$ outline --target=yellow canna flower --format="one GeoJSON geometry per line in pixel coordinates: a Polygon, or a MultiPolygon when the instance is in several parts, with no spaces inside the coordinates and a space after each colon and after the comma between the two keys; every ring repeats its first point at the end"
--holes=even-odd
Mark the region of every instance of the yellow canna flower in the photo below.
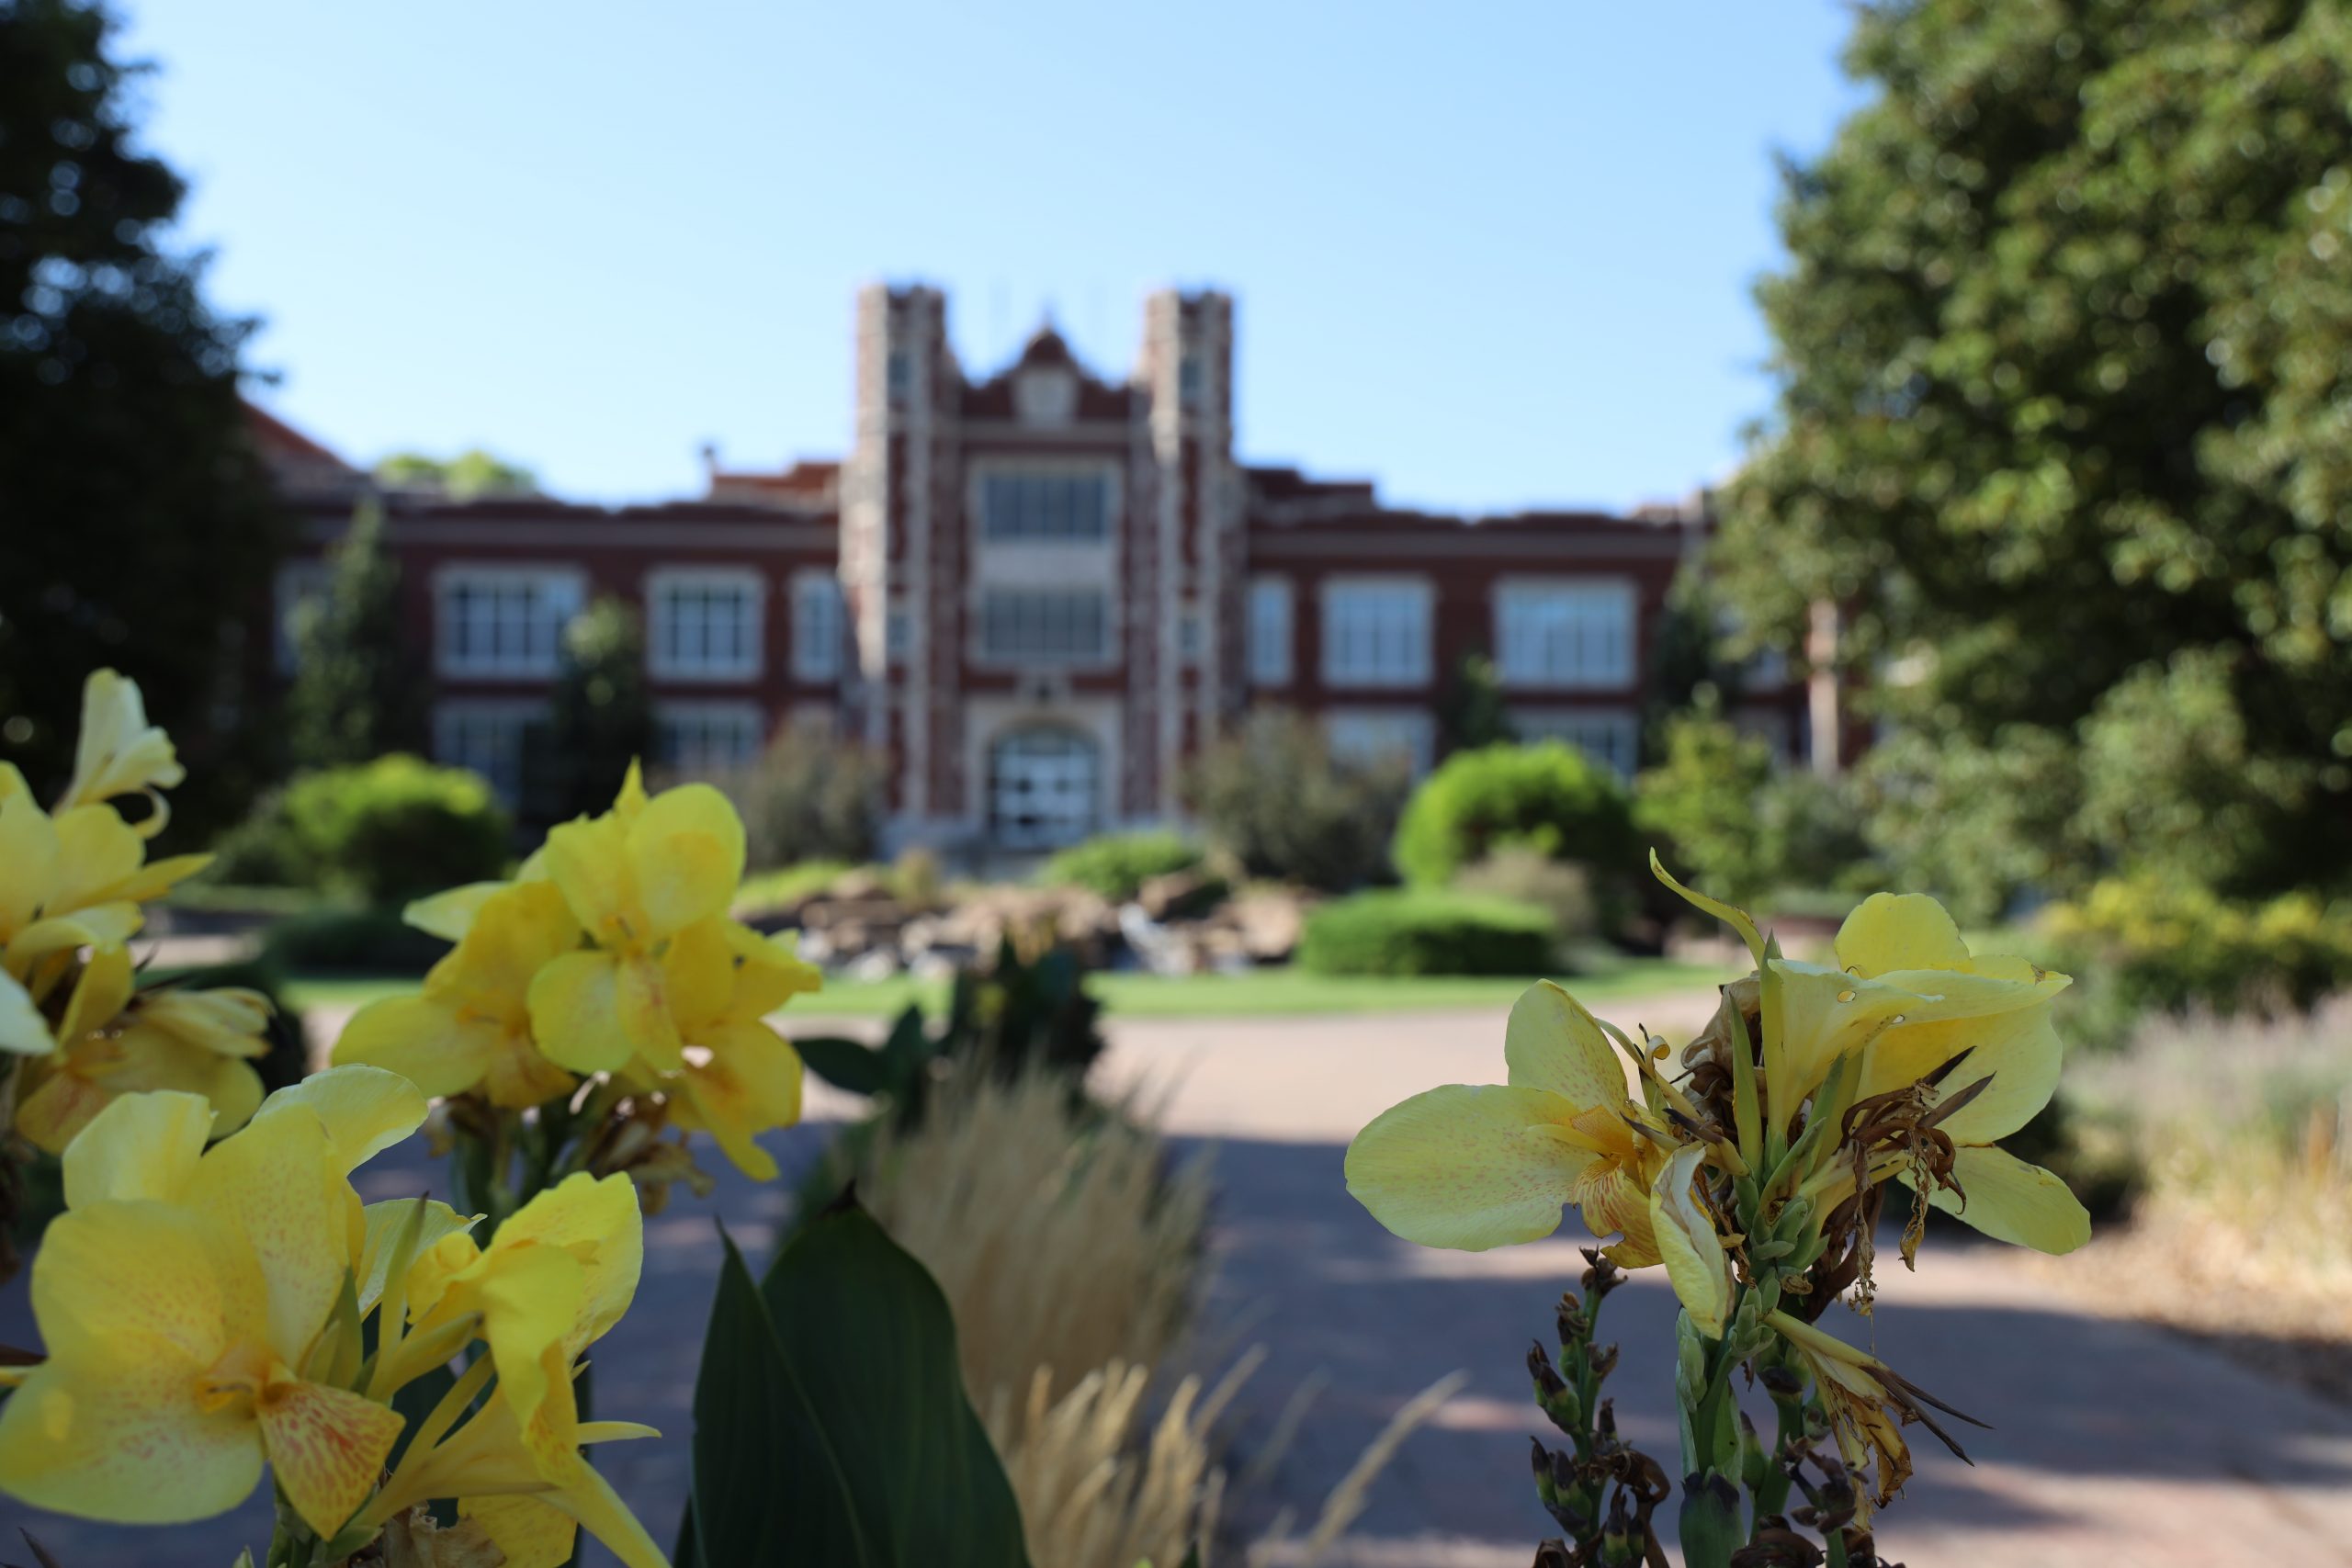
{"type": "Polygon", "coordinates": [[[529,1001],[533,980],[547,964],[580,948],[581,931],[555,885],[544,881],[495,885],[472,908],[456,947],[433,966],[419,995],[384,998],[363,1007],[347,1023],[333,1052],[337,1063],[368,1063],[401,1073],[429,1096],[447,1097],[479,1089],[495,1105],[514,1109],[536,1106],[571,1092],[576,1080],[540,1053],[532,1037],[529,1001]]]}
{"type": "Polygon", "coordinates": [[[529,1006],[535,1035],[549,1058],[577,1073],[613,1072],[636,1060],[655,1073],[676,1072],[683,1065],[683,1044],[663,994],[662,956],[677,933],[724,912],[741,880],[745,852],[743,824],[727,797],[707,784],[687,784],[647,799],[634,764],[612,812],[554,828],[538,859],[594,945],[591,950],[564,955],[543,966],[530,989],[529,1006]]]}
{"type": "Polygon", "coordinates": [[[231,988],[208,992],[168,987],[134,996],[131,959],[126,950],[115,945],[95,953],[80,972],[58,1030],[56,1053],[24,1065],[15,1121],[16,1131],[43,1151],[60,1155],[107,1105],[124,1095],[170,1089],[201,1096],[214,1112],[213,1131],[223,1135],[243,1125],[262,1101],[262,1080],[248,1059],[266,1054],[267,1001],[254,991],[231,988]]]}
{"type": "Polygon", "coordinates": [[[103,802],[124,795],[146,793],[155,809],[141,825],[141,836],[152,837],[164,827],[169,814],[158,791],[182,783],[186,775],[166,732],[148,723],[138,684],[108,668],[92,672],[85,681],[74,773],[59,804],[61,809],[103,802]]]}
{"type": "Polygon", "coordinates": [[[198,1096],[164,1093],[123,1097],[99,1112],[64,1153],[67,1212],[51,1224],[32,1269],[32,1304],[49,1354],[0,1411],[0,1491],[60,1512],[124,1523],[171,1523],[210,1517],[241,1503],[269,1466],[284,1496],[315,1532],[331,1536],[366,1500],[403,1424],[387,1405],[319,1378],[314,1360],[366,1229],[347,1173],[357,1161],[421,1122],[425,1106],[412,1086],[369,1068],[345,1068],[271,1099],[243,1131],[205,1150],[212,1112],[198,1096]]]}
{"type": "Polygon", "coordinates": [[[1729,1258],[1712,1216],[1693,1194],[1693,1183],[1709,1151],[1703,1144],[1689,1144],[1677,1150],[1666,1162],[1650,1194],[1652,1233],[1670,1282],[1695,1326],[1710,1339],[1722,1339],[1733,1298],[1734,1281],[1729,1258]]]}
{"type": "Polygon", "coordinates": [[[664,964],[665,990],[685,1052],[672,1117],[682,1128],[708,1130],[736,1167],[756,1180],[772,1180],[779,1174],[774,1158],[753,1140],[760,1132],[796,1124],[800,1117],[803,1070],[797,1053],[763,1021],[794,996],[820,989],[821,973],[799,958],[793,944],[718,918],[690,926],[673,941],[664,964]]]}
{"type": "Polygon", "coordinates": [[[70,834],[33,802],[28,792],[16,788],[0,800],[0,960],[7,974],[22,983],[33,974],[36,964],[82,948],[121,943],[138,930],[142,919],[135,898],[107,896],[106,863],[91,857],[105,852],[104,834],[89,830],[102,818],[109,820],[137,849],[137,838],[107,807],[85,808],[92,815],[66,814],[70,834]]]}
{"type": "Polygon", "coordinates": [[[570,1371],[580,1353],[621,1318],[633,1296],[642,1269],[642,1219],[633,1185],[625,1174],[598,1179],[580,1172],[530,1200],[501,1224],[486,1249],[462,1233],[445,1236],[417,1258],[405,1281],[408,1308],[420,1341],[428,1341],[434,1328],[475,1314],[495,1365],[502,1396],[515,1416],[530,1450],[544,1461],[547,1480],[561,1481],[579,1444],[570,1371]]]}
{"type": "Polygon", "coordinates": [[[1349,1190],[1389,1231],[1419,1245],[1473,1250],[1540,1239],[1556,1230],[1564,1204],[1577,1204],[1596,1237],[1621,1232],[1623,1239],[1607,1249],[1613,1261],[1630,1269],[1660,1261],[1649,1195],[1673,1140],[1661,1116],[1628,1093],[1625,1067],[1600,1023],[1557,985],[1542,981],[1523,993],[1511,1010],[1506,1036],[1507,1086],[1445,1086],[1414,1097],[1381,1114],[1351,1141],[1345,1162],[1349,1190]]]}

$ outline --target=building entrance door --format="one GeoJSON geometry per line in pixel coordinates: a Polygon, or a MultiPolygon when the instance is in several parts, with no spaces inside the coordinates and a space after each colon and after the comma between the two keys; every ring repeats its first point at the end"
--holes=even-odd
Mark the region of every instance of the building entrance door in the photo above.
{"type": "Polygon", "coordinates": [[[1055,728],[1020,730],[998,739],[990,748],[989,793],[991,831],[998,844],[1006,849],[1036,850],[1058,848],[1085,838],[1095,827],[1101,780],[1099,750],[1091,739],[1077,731],[1055,728]]]}

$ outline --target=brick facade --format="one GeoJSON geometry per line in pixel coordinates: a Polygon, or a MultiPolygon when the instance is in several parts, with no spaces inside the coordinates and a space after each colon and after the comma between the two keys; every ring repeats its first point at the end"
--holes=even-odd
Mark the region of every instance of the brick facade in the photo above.
{"type": "MultiPolygon", "coordinates": [[[[787,731],[861,741],[888,757],[894,839],[958,848],[1038,849],[1090,830],[1176,816],[1183,766],[1254,704],[1278,703],[1322,717],[1339,749],[1398,751],[1426,768],[1438,751],[1441,706],[1471,655],[1495,660],[1510,716],[1525,733],[1562,735],[1629,769],[1652,643],[1672,579],[1707,526],[1695,509],[1653,509],[1633,517],[1561,511],[1472,519],[1389,509],[1367,482],[1335,482],[1236,459],[1233,408],[1234,305],[1224,294],[1160,292],[1147,300],[1138,364],[1124,382],[1096,377],[1047,328],[1001,374],[967,378],[949,348],[945,298],[933,288],[873,287],[856,301],[854,435],[847,459],[754,473],[712,468],[701,500],[609,509],[527,496],[464,502],[397,491],[381,496],[422,666],[432,673],[435,750],[513,787],[529,720],[545,702],[560,621],[594,598],[616,595],[642,614],[666,763],[684,771],[746,756],[787,731]]],[[[322,551],[370,483],[306,438],[256,412],[257,434],[322,551]]],[[[1781,681],[1751,690],[1744,716],[1801,752],[1804,693],[1781,681]]],[[[315,554],[290,562],[277,598],[281,616],[320,579],[315,554]]]]}

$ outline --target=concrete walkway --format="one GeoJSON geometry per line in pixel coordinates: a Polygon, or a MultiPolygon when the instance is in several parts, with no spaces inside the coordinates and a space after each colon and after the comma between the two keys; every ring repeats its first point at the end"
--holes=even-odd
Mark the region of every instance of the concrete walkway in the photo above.
{"type": "MultiPolygon", "coordinates": [[[[1211,1316],[1271,1351],[1237,1410],[1238,1469],[1296,1388],[1318,1372],[1329,1380],[1302,1432],[1262,1486],[1228,1509],[1253,1534],[1286,1506],[1307,1519],[1400,1403],[1455,1368],[1471,1381],[1390,1463],[1334,1562],[1371,1568],[1524,1568],[1547,1525],[1526,1478],[1527,1437],[1542,1425],[1527,1396],[1522,1357],[1581,1263],[1567,1238],[1484,1255],[1429,1252],[1395,1241],[1346,1196],[1340,1170],[1346,1138],[1389,1102],[1436,1083],[1495,1081],[1501,1075],[1501,1014],[1115,1023],[1101,1082],[1160,1098],[1172,1132],[1219,1145],[1211,1316]]],[[[1973,1469],[1950,1458],[1921,1432],[1918,1478],[1882,1520],[1882,1550],[1913,1568],[2138,1568],[2248,1562],[2352,1566],[2352,1416],[2158,1331],[2084,1315],[1996,1250],[1936,1239],[1913,1277],[1894,1267],[1883,1278],[1876,1349],[1914,1380],[1996,1427],[1969,1435],[1973,1469]]],[[[684,1196],[648,1225],[648,1269],[636,1308],[597,1355],[598,1413],[654,1423],[667,1438],[606,1450],[603,1466],[660,1540],[669,1540],[684,1498],[693,1376],[718,1252],[713,1213],[755,1257],[786,1214],[788,1184],[761,1189],[729,1175],[707,1205],[684,1196]]],[[[0,1499],[0,1562],[17,1561],[13,1526],[28,1522],[68,1568],[229,1564],[240,1545],[266,1540],[266,1507],[172,1531],[120,1532],[41,1517],[0,1499]]],[[[1624,1348],[1611,1387],[1627,1434],[1671,1460],[1671,1298],[1653,1270],[1611,1300],[1605,1327],[1624,1348]]],[[[1710,998],[1687,997],[1606,1010],[1678,1036],[1703,1018],[1710,998]]],[[[419,1191],[439,1174],[421,1162],[379,1162],[363,1174],[370,1198],[419,1191]]],[[[0,1292],[0,1342],[30,1342],[22,1285],[0,1292]]],[[[775,1140],[788,1170],[812,1156],[826,1130],[810,1124],[775,1140]]],[[[1836,1308],[1825,1323],[1863,1343],[1873,1326],[1836,1308]]],[[[848,1110],[838,1097],[811,1094],[812,1118],[848,1110]]]]}

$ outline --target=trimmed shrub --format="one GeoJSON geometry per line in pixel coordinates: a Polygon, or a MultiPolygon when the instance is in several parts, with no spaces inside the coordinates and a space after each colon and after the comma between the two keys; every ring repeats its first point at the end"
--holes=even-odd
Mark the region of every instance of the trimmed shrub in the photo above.
{"type": "Polygon", "coordinates": [[[2072,1032],[2096,1045],[2120,1044],[2140,1017],[2151,1012],[2268,1015],[2309,1009],[2330,993],[2352,984],[2352,908],[2301,891],[2259,903],[2231,901],[2196,884],[2149,876],[2098,882],[2079,900],[2051,906],[2042,915],[2053,965],[2076,976],[2080,994],[2070,1010],[2072,1032]]]}
{"type": "Polygon", "coordinates": [[[1394,839],[1393,857],[1405,880],[1418,886],[1441,886],[1464,867],[1507,845],[1526,846],[1550,859],[1585,863],[1606,876],[1632,864],[1636,845],[1627,792],[1606,767],[1560,741],[1529,745],[1501,744],[1457,753],[1437,769],[1409,799],[1394,839]]]}
{"type": "Polygon", "coordinates": [[[864,863],[876,859],[888,798],[889,776],[887,761],[873,750],[829,738],[789,729],[778,736],[757,762],[746,767],[710,773],[707,779],[732,799],[746,823],[748,862],[757,867],[787,866],[805,862],[864,863]]]}
{"type": "Polygon", "coordinates": [[[1131,900],[1149,878],[1194,869],[1204,863],[1201,851],[1180,835],[1165,830],[1097,836],[1057,853],[1043,867],[1038,879],[1047,886],[1073,886],[1090,890],[1119,904],[1131,900]]]}
{"type": "Polygon", "coordinates": [[[299,916],[273,924],[264,936],[260,962],[266,970],[280,973],[358,973],[419,976],[449,950],[448,942],[405,924],[394,909],[338,909],[299,916]]]}
{"type": "Polygon", "coordinates": [[[468,770],[436,766],[413,755],[394,754],[355,767],[327,770],[298,777],[284,793],[283,808],[295,842],[314,869],[313,884],[328,890],[354,893],[372,904],[390,905],[465,883],[499,877],[510,863],[510,822],[484,780],[468,770]]]}
{"type": "Polygon", "coordinates": [[[1328,891],[1344,891],[1384,877],[1385,848],[1410,783],[1403,766],[1352,763],[1332,757],[1324,732],[1314,721],[1287,710],[1264,708],[1250,715],[1238,734],[1212,748],[1187,777],[1187,798],[1212,841],[1251,876],[1275,879],[1328,891]]]}
{"type": "Polygon", "coordinates": [[[1550,965],[1557,936],[1552,917],[1540,908],[1513,900],[1443,891],[1391,889],[1364,892],[1321,906],[1307,918],[1297,960],[1309,972],[1329,975],[1540,975],[1550,965]]]}
{"type": "Polygon", "coordinates": [[[1453,885],[1458,892],[1527,904],[1544,910],[1553,919],[1556,940],[1563,945],[1588,943],[1599,938],[1610,923],[1589,871],[1583,866],[1548,859],[1528,845],[1507,845],[1460,873],[1453,885]]]}

